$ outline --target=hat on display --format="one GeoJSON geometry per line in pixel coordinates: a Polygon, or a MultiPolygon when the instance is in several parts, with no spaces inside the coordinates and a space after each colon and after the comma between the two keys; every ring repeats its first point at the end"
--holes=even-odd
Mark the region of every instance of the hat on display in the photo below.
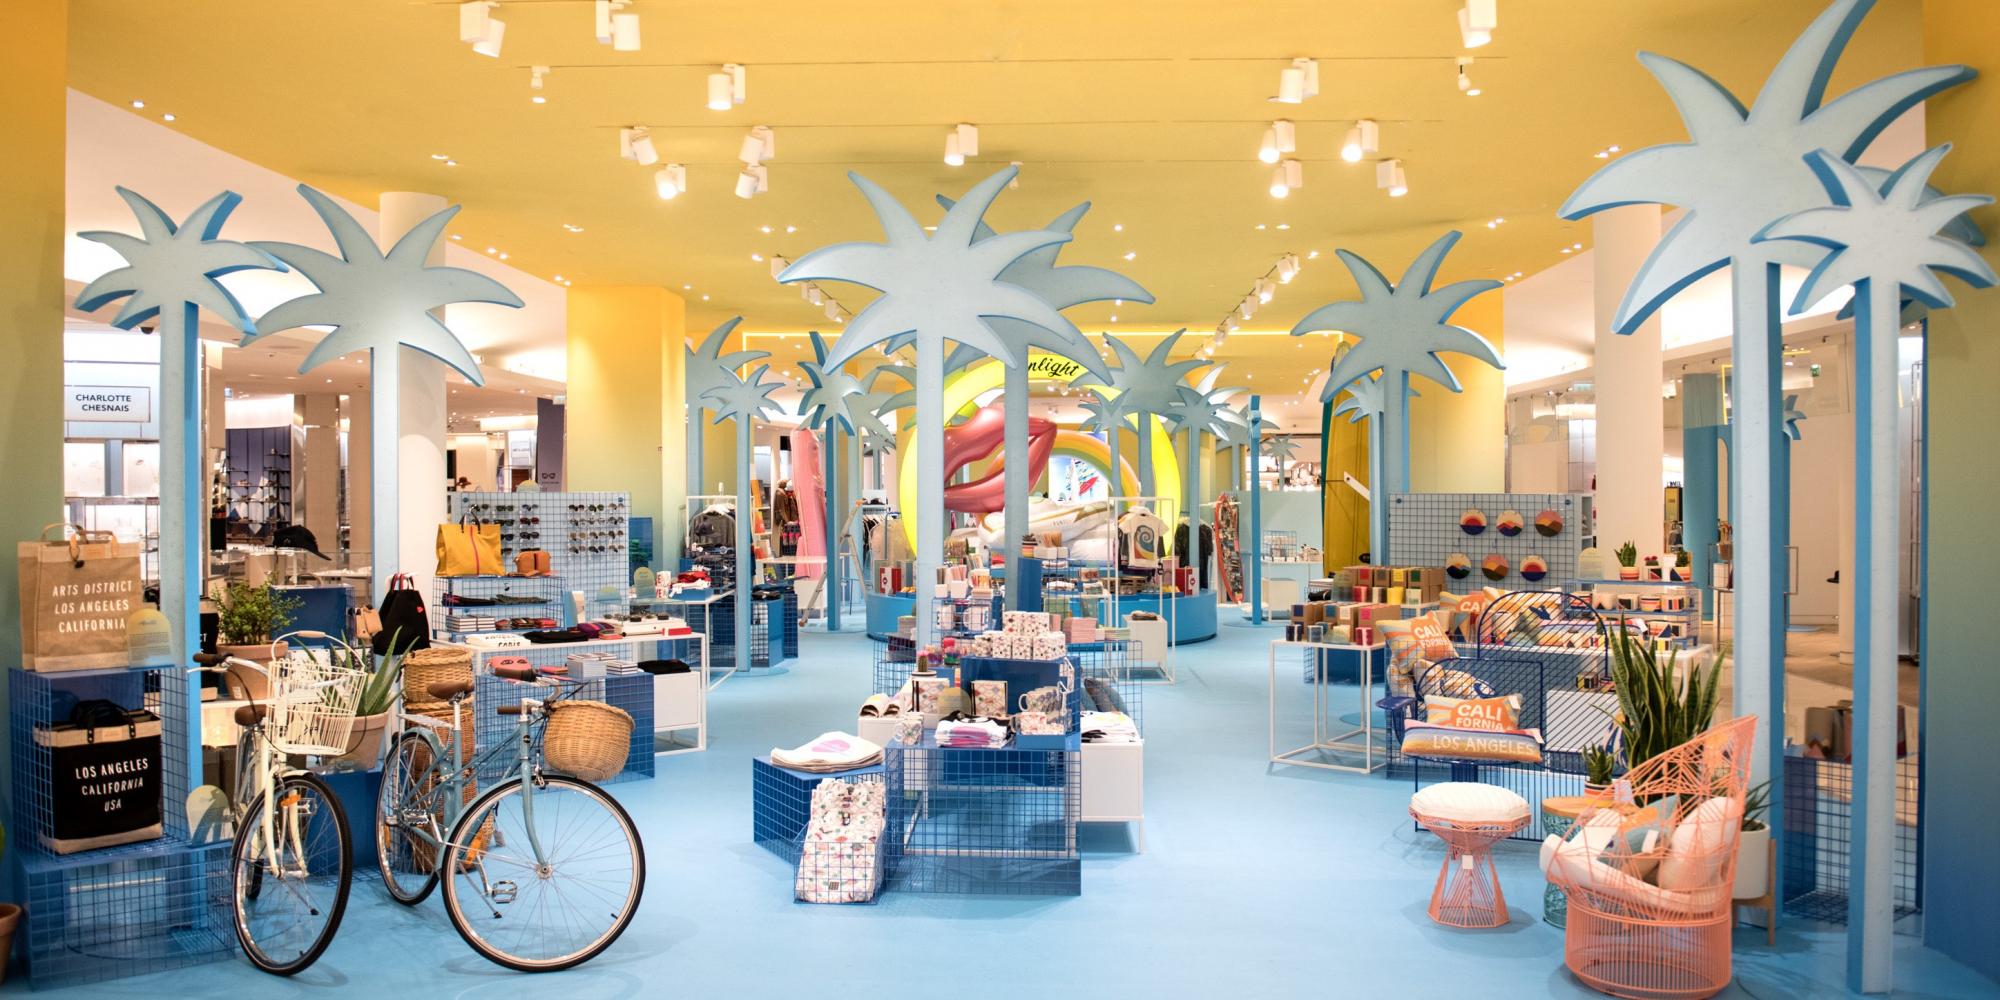
{"type": "Polygon", "coordinates": [[[279,548],[290,548],[304,550],[324,560],[332,559],[318,550],[316,537],[313,532],[301,525],[289,524],[277,528],[272,535],[272,546],[279,548]]]}
{"type": "Polygon", "coordinates": [[[1483,511],[1477,508],[1469,508],[1461,514],[1460,526],[1464,532],[1470,535],[1477,535],[1483,533],[1487,526],[1487,518],[1483,511]]]}
{"type": "Polygon", "coordinates": [[[1520,512],[1510,508],[1502,512],[1497,519],[1495,526],[1502,536],[1514,537],[1520,534],[1524,527],[1524,519],[1520,512]]]}
{"type": "Polygon", "coordinates": [[[1453,552],[1447,558],[1445,568],[1448,575],[1454,579],[1465,579],[1470,575],[1472,566],[1470,558],[1462,552],[1453,552]]]}
{"type": "Polygon", "coordinates": [[[1546,537],[1554,537],[1561,534],[1564,524],[1562,516],[1556,511],[1552,509],[1545,509],[1538,513],[1535,519],[1535,525],[1537,532],[1546,537]]]}
{"type": "Polygon", "coordinates": [[[1497,554],[1490,554],[1482,561],[1481,568],[1483,574],[1489,579],[1495,581],[1503,580],[1507,576],[1509,569],[1509,564],[1504,556],[1497,554]]]}

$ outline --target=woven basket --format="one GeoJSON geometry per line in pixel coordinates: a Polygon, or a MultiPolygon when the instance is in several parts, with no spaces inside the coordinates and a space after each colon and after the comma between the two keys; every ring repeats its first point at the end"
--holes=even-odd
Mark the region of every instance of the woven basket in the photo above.
{"type": "Polygon", "coordinates": [[[543,737],[544,758],[555,769],[589,781],[604,781],[622,772],[628,757],[634,721],[631,715],[621,709],[597,701],[562,701],[552,705],[543,737]]]}
{"type": "Polygon", "coordinates": [[[402,681],[405,704],[412,707],[436,702],[427,690],[431,684],[440,682],[469,683],[473,680],[472,669],[472,651],[465,648],[435,646],[409,652],[402,661],[402,681]]]}

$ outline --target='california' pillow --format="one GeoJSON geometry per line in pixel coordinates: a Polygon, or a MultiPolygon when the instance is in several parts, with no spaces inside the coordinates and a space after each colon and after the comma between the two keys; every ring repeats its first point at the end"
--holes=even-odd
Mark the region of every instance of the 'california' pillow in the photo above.
{"type": "Polygon", "coordinates": [[[1536,764],[1542,761],[1540,732],[1536,730],[1515,730],[1504,732],[1480,732],[1411,721],[1405,725],[1401,750],[1407,756],[1536,764]]]}
{"type": "Polygon", "coordinates": [[[1521,700],[1519,695],[1508,695],[1503,697],[1470,699],[1445,696],[1431,696],[1424,701],[1428,723],[1462,729],[1501,732],[1517,729],[1521,700]]]}

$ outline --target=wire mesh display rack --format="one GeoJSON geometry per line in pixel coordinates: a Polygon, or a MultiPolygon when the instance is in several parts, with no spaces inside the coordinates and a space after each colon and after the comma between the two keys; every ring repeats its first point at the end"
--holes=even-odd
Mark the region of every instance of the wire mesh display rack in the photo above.
{"type": "MultiPolygon", "coordinates": [[[[1788,754],[1784,760],[1781,896],[1786,914],[1833,923],[1847,922],[1851,872],[1853,763],[1788,754]]],[[[1912,753],[1896,760],[1895,830],[1891,879],[1895,915],[1899,919],[1922,911],[1921,757],[1912,753]]]]}
{"type": "MultiPolygon", "coordinates": [[[[634,720],[626,764],[621,772],[598,785],[653,778],[655,773],[653,687],[652,675],[642,673],[591,678],[563,688],[568,699],[599,701],[625,710],[634,720]]],[[[555,688],[538,689],[480,670],[475,677],[475,695],[471,713],[475,739],[467,760],[512,737],[519,717],[498,715],[500,705],[517,705],[523,696],[547,698],[554,696],[555,688]]],[[[476,776],[482,784],[512,777],[518,765],[512,752],[502,752],[488,759],[478,767],[476,776]]],[[[538,726],[533,738],[538,751],[544,734],[538,726]]]]}
{"type": "Polygon", "coordinates": [[[1073,735],[1066,750],[940,748],[928,733],[915,745],[893,744],[885,748],[885,769],[889,791],[889,889],[917,892],[987,895],[1080,895],[1081,861],[1076,832],[1081,810],[1081,756],[1073,735]]]}
{"type": "MultiPolygon", "coordinates": [[[[1118,705],[1132,718],[1134,726],[1143,733],[1145,683],[1130,663],[1134,645],[1130,640],[1105,640],[1101,642],[1070,644],[1066,654],[1075,666],[1087,701],[1083,703],[1086,708],[1098,702],[1098,692],[1110,691],[1108,700],[1118,705]]],[[[894,695],[908,679],[915,666],[915,640],[897,635],[887,639],[873,641],[873,693],[894,695]]]]}
{"type": "Polygon", "coordinates": [[[173,969],[229,957],[237,950],[230,919],[228,843],[191,844],[185,806],[190,789],[188,679],[177,669],[112,669],[48,674],[9,670],[13,805],[11,856],[19,870],[25,910],[21,932],[30,983],[37,988],[86,983],[173,969]],[[160,773],[162,836],[155,840],[67,855],[52,854],[42,842],[54,829],[52,753],[34,739],[35,730],[67,720],[76,703],[105,699],[123,708],[149,708],[162,717],[160,773]]]}

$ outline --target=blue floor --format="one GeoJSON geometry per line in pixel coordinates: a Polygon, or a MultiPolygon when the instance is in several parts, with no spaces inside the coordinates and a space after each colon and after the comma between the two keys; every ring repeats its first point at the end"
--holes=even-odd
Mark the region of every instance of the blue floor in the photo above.
{"type": "MultiPolygon", "coordinates": [[[[1356,997],[1425,998],[1591,996],[1561,969],[1561,932],[1540,922],[1542,883],[1531,845],[1503,845],[1498,862],[1514,921],[1492,932],[1451,931],[1432,924],[1424,911],[1442,856],[1438,842],[1410,827],[1407,782],[1266,765],[1266,645],[1277,629],[1223,628],[1217,640],[1177,651],[1178,686],[1145,689],[1147,830],[1143,855],[1119,826],[1090,830],[1080,898],[994,899],[888,894],[877,907],[793,904],[791,867],[750,841],[749,757],[848,725],[869,684],[870,646],[859,634],[803,636],[804,658],[779,677],[737,676],[713,693],[709,751],[660,759],[658,779],[613,788],[646,833],[650,877],[639,917],[611,951],[579,969],[539,978],[510,973],[472,954],[452,931],[436,896],[414,911],[389,903],[372,871],[360,873],[340,935],[316,966],[291,981],[264,976],[239,959],[46,996],[354,996],[443,998],[542,995],[565,998],[664,997],[809,1000],[869,996],[1028,997],[1356,997]]],[[[1805,997],[1842,993],[1844,931],[1789,925],[1772,951],[1751,927],[1737,933],[1738,984],[1724,996],[1805,997]]],[[[1904,937],[1897,939],[1899,997],[2000,996],[1994,983],[1904,937]]],[[[1280,669],[1288,694],[1305,697],[1299,669],[1280,669]]]]}

